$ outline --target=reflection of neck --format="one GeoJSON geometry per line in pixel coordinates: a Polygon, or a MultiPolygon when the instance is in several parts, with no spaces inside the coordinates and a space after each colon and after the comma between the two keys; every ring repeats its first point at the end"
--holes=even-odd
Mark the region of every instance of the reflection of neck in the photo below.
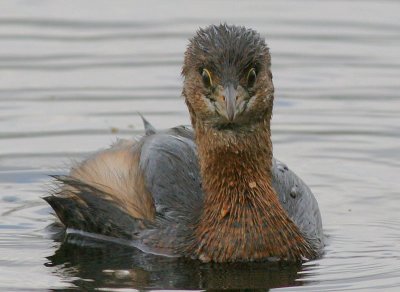
{"type": "Polygon", "coordinates": [[[225,130],[220,131],[204,126],[199,122],[195,124],[196,137],[203,187],[205,195],[204,207],[198,224],[195,229],[196,244],[195,249],[196,256],[205,261],[210,260],[219,262],[257,260],[274,257],[298,260],[301,256],[310,257],[311,253],[309,246],[280,204],[271,183],[272,151],[269,122],[269,118],[250,130],[241,132],[225,130]]]}

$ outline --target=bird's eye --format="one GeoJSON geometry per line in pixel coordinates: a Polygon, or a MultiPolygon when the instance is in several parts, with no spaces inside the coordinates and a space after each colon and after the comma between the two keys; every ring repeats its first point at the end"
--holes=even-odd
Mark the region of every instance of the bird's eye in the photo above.
{"type": "Polygon", "coordinates": [[[255,68],[251,68],[248,73],[247,78],[247,87],[253,87],[256,80],[256,72],[255,68]]]}
{"type": "Polygon", "coordinates": [[[203,69],[201,74],[203,82],[206,87],[210,87],[213,86],[212,80],[210,72],[206,69],[203,69]]]}

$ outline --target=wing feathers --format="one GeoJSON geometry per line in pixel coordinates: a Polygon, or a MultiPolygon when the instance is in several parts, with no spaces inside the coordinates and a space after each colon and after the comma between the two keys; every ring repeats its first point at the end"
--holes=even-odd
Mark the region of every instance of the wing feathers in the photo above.
{"type": "Polygon", "coordinates": [[[100,234],[128,239],[133,239],[135,233],[141,231],[145,226],[149,227],[155,219],[155,209],[153,198],[146,188],[142,172],[139,168],[139,160],[142,143],[138,142],[121,140],[110,148],[99,152],[73,167],[69,175],[65,176],[53,176],[60,185],[52,195],[44,198],[52,207],[63,224],[67,227],[100,234]]]}
{"type": "MultiPolygon", "coordinates": [[[[135,143],[132,141],[122,140],[109,149],[99,152],[90,158],[72,168],[70,175],[71,177],[95,188],[108,195],[104,199],[114,202],[123,208],[127,213],[136,218],[151,220],[155,218],[155,209],[153,199],[151,195],[145,187],[143,175],[139,168],[139,162],[141,143],[135,143]]],[[[69,191],[66,187],[65,191],[69,191]]]]}

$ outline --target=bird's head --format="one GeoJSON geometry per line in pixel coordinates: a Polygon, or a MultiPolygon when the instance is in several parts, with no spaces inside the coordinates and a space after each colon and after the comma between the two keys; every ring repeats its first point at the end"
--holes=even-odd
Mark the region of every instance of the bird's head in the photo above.
{"type": "Polygon", "coordinates": [[[240,128],[245,128],[271,118],[274,90],[270,68],[271,64],[269,50],[263,38],[255,31],[244,27],[222,24],[217,26],[212,25],[204,29],[200,29],[195,36],[191,39],[186,52],[182,73],[184,77],[184,86],[183,91],[192,119],[192,124],[200,121],[204,124],[220,130],[240,128]]]}

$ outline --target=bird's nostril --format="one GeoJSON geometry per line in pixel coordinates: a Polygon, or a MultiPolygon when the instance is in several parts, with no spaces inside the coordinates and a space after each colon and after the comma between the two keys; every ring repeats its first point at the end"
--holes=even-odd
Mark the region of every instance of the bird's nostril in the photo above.
{"type": "Polygon", "coordinates": [[[226,100],[225,96],[222,96],[222,100],[225,101],[226,100]]]}
{"type": "Polygon", "coordinates": [[[236,100],[240,99],[239,98],[238,94],[236,97],[236,100]]]}

